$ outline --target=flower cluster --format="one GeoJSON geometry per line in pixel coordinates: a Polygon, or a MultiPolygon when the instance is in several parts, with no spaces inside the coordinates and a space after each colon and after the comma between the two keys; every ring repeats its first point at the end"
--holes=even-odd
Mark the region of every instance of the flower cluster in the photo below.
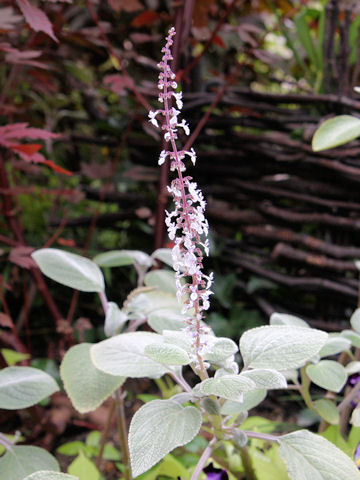
{"type": "Polygon", "coordinates": [[[195,166],[196,160],[196,154],[193,148],[188,151],[178,149],[176,142],[179,127],[188,136],[190,132],[185,120],[179,120],[180,111],[182,107],[182,93],[175,91],[177,84],[169,63],[173,58],[171,53],[172,39],[175,34],[175,29],[171,28],[162,51],[163,55],[162,60],[158,65],[160,69],[158,87],[160,91],[159,100],[165,107],[149,113],[149,119],[152,124],[159,127],[157,119],[158,115],[162,115],[164,119],[162,126],[164,133],[164,139],[169,143],[170,149],[161,151],[158,163],[162,165],[168,158],[170,162],[170,170],[176,172],[177,176],[167,189],[174,199],[175,209],[167,214],[166,223],[168,230],[169,237],[174,243],[172,254],[176,278],[178,300],[184,303],[183,313],[189,314],[187,330],[193,338],[196,350],[199,354],[204,344],[203,337],[209,332],[202,322],[203,311],[208,309],[213,275],[204,275],[203,270],[203,254],[208,255],[209,250],[208,231],[208,223],[204,215],[206,203],[202,193],[190,176],[185,176],[186,167],[184,162],[187,156],[195,166]],[[172,106],[174,100],[177,107],[172,106]]]}

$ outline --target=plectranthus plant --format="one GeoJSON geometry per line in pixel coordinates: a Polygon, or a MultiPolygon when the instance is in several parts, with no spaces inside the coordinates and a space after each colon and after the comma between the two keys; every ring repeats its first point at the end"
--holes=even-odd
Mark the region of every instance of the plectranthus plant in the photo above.
{"type": "MultiPolygon", "coordinates": [[[[62,360],[60,371],[65,390],[75,408],[81,413],[93,411],[109,398],[118,416],[123,479],[130,480],[153,468],[150,479],[166,474],[165,467],[170,452],[189,443],[199,434],[208,442],[196,465],[184,472],[183,467],[174,473],[174,462],[170,476],[193,480],[205,479],[204,468],[210,463],[218,463],[231,479],[256,480],[308,480],[360,480],[360,472],[357,467],[360,419],[358,397],[360,382],[348,382],[348,378],[360,373],[360,362],[356,360],[355,350],[360,347],[360,308],[352,315],[348,329],[330,335],[291,315],[274,313],[268,325],[247,330],[236,344],[232,339],[217,337],[205,323],[213,277],[203,271],[203,255],[208,253],[208,224],[205,218],[205,201],[195,182],[186,173],[185,161],[196,162],[195,150],[183,151],[178,145],[182,135],[190,132],[185,120],[180,120],[182,98],[169,65],[172,41],[176,31],[172,27],[168,35],[160,64],[159,97],[161,108],[150,113],[149,118],[154,125],[162,129],[169,148],[160,153],[159,163],[169,162],[175,177],[168,189],[175,207],[167,213],[166,223],[174,249],[158,249],[150,255],[137,250],[118,250],[101,253],[91,260],[71,252],[48,248],[35,251],[32,256],[44,275],[64,285],[80,291],[97,293],[104,312],[104,333],[108,338],[93,344],[81,343],[70,348],[62,360]],[[320,420],[320,430],[326,434],[328,427],[348,434],[348,453],[340,450],[323,436],[295,427],[287,434],[265,433],[255,427],[248,412],[263,401],[270,390],[287,390],[301,395],[307,408],[320,420]],[[121,305],[107,299],[102,268],[120,268],[133,265],[138,275],[137,285],[121,305]],[[132,416],[128,433],[124,405],[126,394],[126,378],[152,378],[160,391],[159,399],[148,401],[132,416]],[[158,261],[173,268],[175,272],[168,269],[152,269],[158,261]],[[313,398],[311,385],[324,393],[313,398]]],[[[75,476],[60,473],[57,460],[36,447],[17,446],[0,433],[0,442],[7,451],[0,459],[0,477],[21,480],[77,480],[75,476]]],[[[28,408],[55,391],[57,386],[48,375],[41,375],[25,367],[9,367],[0,371],[0,409],[28,408]]],[[[103,445],[107,434],[106,428],[103,433],[103,445]]]]}

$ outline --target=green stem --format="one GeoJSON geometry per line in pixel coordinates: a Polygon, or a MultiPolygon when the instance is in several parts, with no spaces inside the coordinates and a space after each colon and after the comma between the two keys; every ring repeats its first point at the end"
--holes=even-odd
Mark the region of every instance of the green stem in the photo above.
{"type": "Polygon", "coordinates": [[[236,447],[239,451],[247,480],[257,480],[257,476],[254,469],[252,464],[252,460],[250,456],[249,451],[247,446],[243,446],[245,447],[236,447]]]}
{"type": "Polygon", "coordinates": [[[309,408],[316,413],[318,413],[314,405],[309,391],[309,387],[311,382],[307,374],[306,373],[306,366],[305,366],[300,369],[301,381],[301,386],[299,390],[304,400],[304,401],[308,408],[309,408]]]}
{"type": "Polygon", "coordinates": [[[119,438],[120,446],[122,454],[122,460],[124,467],[124,480],[133,480],[130,463],[130,456],[128,446],[127,432],[127,428],[125,416],[124,401],[124,393],[120,389],[115,392],[117,415],[117,423],[119,438]]]}

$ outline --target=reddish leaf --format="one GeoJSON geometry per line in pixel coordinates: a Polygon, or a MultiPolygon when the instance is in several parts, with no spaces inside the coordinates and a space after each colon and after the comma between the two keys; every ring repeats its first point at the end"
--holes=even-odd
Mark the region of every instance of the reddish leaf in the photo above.
{"type": "Polygon", "coordinates": [[[11,146],[10,139],[20,139],[24,138],[35,139],[46,139],[59,138],[60,135],[41,129],[36,128],[28,127],[28,123],[15,123],[0,127],[0,144],[1,144],[7,147],[11,146]]]}
{"type": "Polygon", "coordinates": [[[41,10],[30,3],[29,0],[16,0],[17,3],[24,16],[26,21],[31,28],[36,32],[41,31],[51,37],[54,41],[59,42],[54,34],[52,25],[45,13],[41,10]]]}
{"type": "Polygon", "coordinates": [[[56,165],[53,161],[49,160],[43,160],[42,163],[48,166],[55,171],[72,177],[73,173],[66,169],[60,166],[56,165]]]}
{"type": "Polygon", "coordinates": [[[151,27],[154,23],[159,17],[158,13],[152,10],[148,10],[138,15],[132,20],[131,25],[135,27],[143,27],[143,26],[147,27],[151,27]]]}
{"type": "Polygon", "coordinates": [[[21,20],[21,16],[15,14],[13,8],[11,7],[0,8],[0,30],[6,31],[7,30],[11,30],[14,28],[15,24],[19,22],[21,20]]]}
{"type": "Polygon", "coordinates": [[[223,40],[219,35],[215,35],[213,38],[212,43],[213,43],[219,46],[220,47],[225,49],[226,47],[226,46],[223,40]]]}
{"type": "Polygon", "coordinates": [[[6,327],[11,328],[13,325],[13,323],[10,317],[6,314],[1,312],[0,315],[0,326],[2,327],[6,327]]]}
{"type": "Polygon", "coordinates": [[[57,239],[57,243],[60,245],[68,247],[75,247],[76,245],[75,241],[72,239],[66,239],[61,237],[57,239]]]}
{"type": "Polygon", "coordinates": [[[8,53],[5,56],[5,61],[8,63],[15,64],[28,65],[39,68],[45,69],[49,69],[50,67],[44,63],[32,59],[39,57],[43,52],[32,50],[22,51],[12,48],[7,50],[8,53]]]}
{"type": "Polygon", "coordinates": [[[110,87],[110,88],[113,92],[118,94],[121,95],[126,95],[126,90],[124,89],[128,88],[132,89],[134,86],[133,80],[128,76],[121,75],[117,74],[112,74],[110,75],[106,75],[104,78],[104,84],[110,87]]]}
{"type": "Polygon", "coordinates": [[[28,269],[36,267],[36,265],[35,261],[31,258],[30,254],[34,251],[34,247],[28,247],[23,246],[19,247],[16,247],[12,249],[9,257],[10,262],[11,262],[23,268],[28,269]]]}
{"type": "Polygon", "coordinates": [[[143,5],[138,1],[140,0],[108,0],[108,2],[110,6],[114,11],[119,12],[123,10],[130,13],[140,10],[144,9],[143,5]]]}
{"type": "Polygon", "coordinates": [[[12,145],[10,148],[15,151],[24,153],[31,156],[32,155],[39,151],[42,147],[42,145],[40,144],[20,144],[18,145],[12,145]]]}

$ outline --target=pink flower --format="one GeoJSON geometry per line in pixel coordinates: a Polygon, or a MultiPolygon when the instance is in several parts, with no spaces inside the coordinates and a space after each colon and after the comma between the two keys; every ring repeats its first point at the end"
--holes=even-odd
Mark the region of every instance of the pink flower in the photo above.
{"type": "Polygon", "coordinates": [[[203,324],[202,320],[204,313],[209,307],[209,298],[214,274],[207,275],[203,274],[203,254],[208,255],[209,248],[208,233],[208,223],[204,214],[206,203],[201,191],[191,177],[182,175],[186,170],[184,160],[187,156],[195,166],[196,160],[196,153],[192,147],[190,151],[178,150],[176,141],[178,137],[178,131],[180,127],[187,136],[191,133],[189,127],[184,119],[179,120],[183,104],[181,92],[175,92],[177,84],[169,63],[173,59],[171,51],[175,29],[171,28],[166,39],[166,44],[162,49],[163,57],[158,66],[160,70],[158,86],[159,92],[159,99],[164,108],[149,113],[149,119],[152,124],[159,126],[156,117],[161,114],[164,118],[162,128],[164,132],[164,138],[169,144],[169,150],[162,150],[158,162],[161,166],[169,157],[171,170],[176,172],[177,176],[171,183],[168,189],[173,198],[175,209],[171,212],[166,212],[166,222],[169,238],[175,242],[172,252],[173,264],[175,272],[178,298],[184,305],[183,312],[189,315],[186,330],[193,339],[197,354],[201,355],[201,350],[204,345],[203,339],[209,331],[203,324]],[[170,104],[174,98],[177,109],[170,104]]]}

